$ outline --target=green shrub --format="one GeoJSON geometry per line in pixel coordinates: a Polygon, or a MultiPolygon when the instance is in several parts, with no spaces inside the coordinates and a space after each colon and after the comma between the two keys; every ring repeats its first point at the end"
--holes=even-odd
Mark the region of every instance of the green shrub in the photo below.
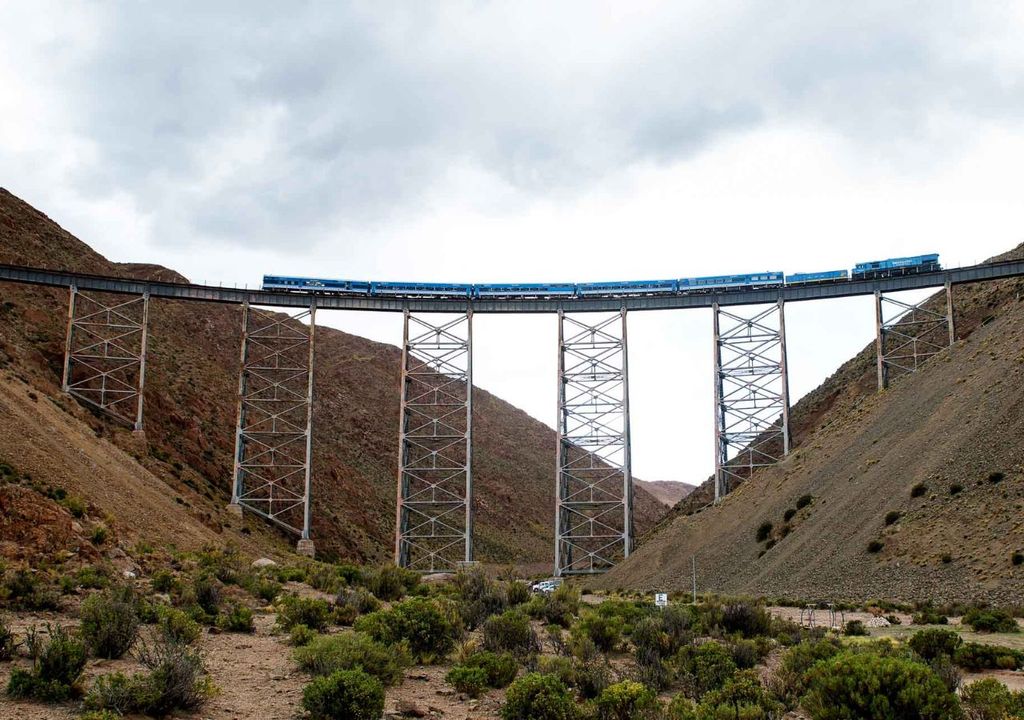
{"type": "Polygon", "coordinates": [[[913,486],[910,493],[911,497],[915,498],[920,497],[926,494],[928,490],[928,486],[922,483],[918,483],[913,486]]]}
{"type": "Polygon", "coordinates": [[[971,642],[966,642],[957,648],[953,656],[953,662],[958,666],[970,671],[978,671],[992,669],[1016,669],[1024,665],[1024,653],[1007,648],[971,642]]]}
{"type": "Polygon", "coordinates": [[[129,585],[112,587],[100,593],[92,595],[82,603],[80,611],[81,625],[80,632],[93,654],[100,658],[113,659],[122,657],[133,645],[138,635],[139,622],[138,611],[138,600],[133,589],[129,585]]]}
{"type": "Polygon", "coordinates": [[[252,610],[244,605],[235,603],[231,605],[227,612],[221,615],[218,619],[218,627],[231,632],[252,633],[255,631],[254,622],[254,615],[252,610]]]}
{"type": "Polygon", "coordinates": [[[832,657],[841,652],[838,644],[831,640],[806,640],[787,649],[772,680],[772,688],[776,696],[789,708],[795,707],[806,690],[806,672],[818,662],[832,657]]]}
{"type": "Polygon", "coordinates": [[[3,584],[0,588],[0,601],[9,608],[20,610],[54,610],[58,608],[59,602],[56,593],[39,582],[37,575],[28,569],[19,569],[4,575],[3,584]]]}
{"type": "Polygon", "coordinates": [[[516,680],[508,689],[505,703],[501,709],[502,720],[575,720],[578,716],[576,703],[565,684],[553,675],[543,675],[536,673],[530,673],[516,680]]]}
{"type": "Polygon", "coordinates": [[[337,595],[335,599],[335,616],[339,624],[351,625],[359,615],[376,611],[380,606],[379,600],[371,593],[363,589],[343,588],[337,595]]]}
{"type": "Polygon", "coordinates": [[[619,617],[605,615],[591,611],[582,613],[577,622],[572,625],[571,632],[574,636],[588,637],[592,640],[597,648],[603,652],[610,652],[616,649],[622,640],[623,622],[619,617]]]}
{"type": "Polygon", "coordinates": [[[204,612],[208,619],[215,617],[219,612],[222,594],[220,585],[217,579],[211,575],[203,574],[195,578],[192,588],[196,605],[204,612]]]}
{"type": "Polygon", "coordinates": [[[869,633],[863,622],[864,621],[854,619],[846,622],[844,627],[843,634],[847,636],[867,636],[869,633]]]}
{"type": "Polygon", "coordinates": [[[153,574],[151,578],[151,586],[154,591],[162,593],[166,593],[170,591],[174,584],[174,576],[168,569],[160,569],[153,574]]]}
{"type": "Polygon", "coordinates": [[[944,656],[952,658],[963,642],[960,636],[952,631],[933,628],[916,632],[909,640],[909,645],[911,649],[924,659],[929,660],[944,656]]]}
{"type": "Polygon", "coordinates": [[[383,713],[384,701],[384,690],[379,680],[359,669],[340,670],[330,675],[316,678],[304,689],[302,705],[313,720],[379,720],[383,713]]]}
{"type": "Polygon", "coordinates": [[[446,681],[453,686],[456,690],[473,698],[479,697],[487,688],[487,675],[484,669],[477,667],[470,667],[463,665],[456,665],[446,674],[446,681]]]}
{"type": "Polygon", "coordinates": [[[1024,553],[1018,552],[1020,551],[1016,551],[1011,554],[1011,561],[1012,565],[1017,566],[1024,564],[1024,553]]]}
{"type": "Polygon", "coordinates": [[[87,711],[79,716],[79,720],[118,720],[122,717],[121,713],[108,710],[97,710],[93,711],[87,711]]]}
{"type": "Polygon", "coordinates": [[[990,632],[1013,633],[1020,631],[1015,619],[1010,614],[1003,610],[995,608],[972,608],[962,617],[962,622],[977,632],[990,632]]]}
{"type": "Polygon", "coordinates": [[[50,702],[59,702],[72,697],[77,691],[77,684],[85,666],[87,655],[85,643],[70,634],[62,627],[45,625],[49,639],[44,641],[37,635],[34,628],[30,631],[27,645],[32,661],[31,670],[17,668],[12,671],[7,688],[8,695],[13,698],[30,698],[50,702]]]}
{"type": "Polygon", "coordinates": [[[884,543],[878,540],[873,540],[868,543],[867,548],[867,552],[874,554],[880,552],[884,547],[884,543]]]}
{"type": "Polygon", "coordinates": [[[661,709],[655,692],[643,684],[630,680],[624,680],[606,687],[597,697],[595,703],[599,720],[659,720],[661,713],[661,709]]]}
{"type": "Polygon", "coordinates": [[[389,610],[382,610],[359,617],[354,626],[357,631],[365,632],[379,642],[391,645],[402,642],[407,644],[415,662],[428,664],[445,658],[451,651],[462,632],[457,611],[449,602],[426,598],[414,597],[393,605],[389,610]]]}
{"type": "Polygon", "coordinates": [[[314,562],[307,568],[306,575],[306,583],[316,589],[326,593],[337,593],[345,583],[337,567],[327,563],[314,562]]]}
{"type": "Polygon", "coordinates": [[[77,571],[75,578],[75,582],[77,586],[85,589],[102,589],[108,587],[110,583],[110,573],[106,568],[99,566],[84,566],[77,571]]]}
{"type": "Polygon", "coordinates": [[[739,669],[749,669],[754,667],[766,656],[770,649],[768,638],[759,637],[760,642],[750,639],[738,639],[730,643],[729,647],[734,662],[739,669]]]}
{"type": "Polygon", "coordinates": [[[306,598],[294,595],[285,595],[280,600],[277,606],[277,624],[282,630],[287,631],[297,624],[303,624],[312,629],[319,631],[326,629],[330,615],[330,609],[328,603],[322,599],[312,598],[306,598]]]}
{"type": "Polygon", "coordinates": [[[966,720],[1003,720],[1020,717],[1024,708],[1024,693],[1019,692],[1012,692],[1001,682],[994,678],[986,678],[966,686],[961,693],[961,702],[966,720]]]}
{"type": "Polygon", "coordinates": [[[770,536],[774,526],[772,522],[768,521],[763,521],[758,527],[755,536],[757,542],[761,542],[765,540],[770,536]]]}
{"type": "Polygon", "coordinates": [[[739,602],[726,605],[722,610],[720,624],[723,630],[728,633],[738,633],[747,638],[770,635],[772,622],[770,614],[763,607],[747,602],[739,602]]]}
{"type": "Polygon", "coordinates": [[[634,655],[640,676],[647,683],[659,689],[667,688],[672,679],[673,671],[667,659],[680,650],[689,639],[691,621],[689,616],[676,612],[672,606],[664,610],[662,614],[641,619],[635,625],[631,637],[634,647],[634,655]]]}
{"type": "Polygon", "coordinates": [[[901,513],[898,511],[890,511],[885,515],[884,522],[886,526],[892,525],[898,521],[901,517],[901,513]]]}
{"type": "Polygon", "coordinates": [[[493,652],[509,652],[520,657],[524,657],[539,652],[540,648],[538,638],[530,623],[529,618],[518,610],[509,610],[502,614],[489,617],[483,625],[482,639],[484,648],[493,652]]]}
{"type": "Polygon", "coordinates": [[[93,528],[90,539],[93,544],[98,546],[102,545],[106,542],[109,532],[107,527],[101,524],[99,524],[93,528]]]}
{"type": "Polygon", "coordinates": [[[572,642],[569,649],[571,654],[572,682],[583,698],[595,698],[607,687],[611,684],[611,671],[606,657],[600,652],[589,638],[580,638],[572,642]]]}
{"type": "Polygon", "coordinates": [[[188,645],[198,639],[201,633],[201,627],[186,612],[165,606],[158,609],[158,626],[163,637],[168,640],[188,645]]]}
{"type": "Polygon", "coordinates": [[[256,597],[265,602],[270,603],[274,601],[280,593],[283,587],[281,583],[268,577],[258,577],[250,585],[250,592],[256,597]]]}
{"type": "Polygon", "coordinates": [[[956,495],[963,491],[964,488],[962,484],[958,483],[954,483],[949,486],[949,494],[952,496],[956,495]]]}
{"type": "Polygon", "coordinates": [[[682,648],[675,658],[685,690],[689,696],[699,699],[707,692],[720,688],[738,671],[729,649],[717,642],[711,641],[695,647],[691,646],[682,648]]]}
{"type": "Polygon", "coordinates": [[[461,664],[466,667],[479,668],[485,672],[487,685],[494,688],[500,688],[507,687],[516,677],[519,665],[515,657],[507,652],[498,654],[487,651],[481,651],[470,656],[461,664]]]}
{"type": "Polygon", "coordinates": [[[407,592],[419,583],[419,575],[412,571],[393,565],[386,565],[378,568],[367,575],[365,579],[366,587],[378,598],[385,601],[395,601],[401,599],[407,592]]]}
{"type": "Polygon", "coordinates": [[[728,719],[737,717],[746,720],[774,720],[781,717],[784,709],[781,704],[766,691],[760,683],[756,671],[746,670],[737,673],[726,681],[720,689],[712,690],[704,695],[697,709],[696,716],[702,720],[728,719]]]}
{"type": "Polygon", "coordinates": [[[918,612],[912,615],[912,624],[919,625],[944,625],[948,624],[948,618],[944,615],[940,613],[930,606],[926,606],[921,608],[918,612]]]}
{"type": "Polygon", "coordinates": [[[788,523],[798,512],[796,508],[788,508],[784,513],[783,518],[784,522],[788,523]]]}
{"type": "Polygon", "coordinates": [[[475,568],[467,570],[461,570],[456,576],[452,584],[459,607],[460,614],[466,627],[472,629],[479,627],[488,617],[504,612],[509,605],[505,589],[497,583],[489,579],[482,569],[475,568]]]}
{"type": "Polygon", "coordinates": [[[378,679],[385,687],[401,683],[405,667],[411,663],[408,654],[401,645],[388,647],[359,632],[334,635],[318,635],[310,639],[307,644],[294,650],[294,658],[299,667],[313,675],[321,676],[330,675],[338,671],[359,668],[378,679]]]}
{"type": "Polygon", "coordinates": [[[15,633],[11,630],[4,617],[0,616],[0,661],[7,661],[12,659],[17,648],[15,633]]]}
{"type": "Polygon", "coordinates": [[[542,594],[534,596],[532,600],[526,605],[526,610],[530,616],[548,623],[553,623],[565,628],[570,627],[576,614],[578,613],[580,604],[580,593],[578,589],[563,582],[555,591],[547,595],[542,594]]]}
{"type": "Polygon", "coordinates": [[[1004,473],[1000,471],[994,471],[988,474],[988,480],[990,483],[997,484],[1002,481],[1005,477],[1004,473]]]}
{"type": "Polygon", "coordinates": [[[510,607],[514,607],[526,603],[530,600],[531,596],[530,586],[524,582],[516,581],[510,581],[506,586],[506,596],[510,607]]]}
{"type": "Polygon", "coordinates": [[[806,507],[812,503],[814,498],[809,494],[802,495],[797,501],[796,504],[797,509],[802,509],[806,507]]]}
{"type": "Polygon", "coordinates": [[[880,656],[863,652],[859,653],[843,653],[815,665],[808,673],[808,691],[801,702],[804,709],[816,720],[845,720],[852,717],[864,720],[955,720],[959,710],[956,698],[928,666],[901,658],[880,656]]]}
{"type": "Polygon", "coordinates": [[[292,627],[289,634],[289,642],[292,646],[299,647],[303,647],[307,645],[315,638],[319,636],[317,632],[309,628],[303,624],[297,624],[292,627]]]}

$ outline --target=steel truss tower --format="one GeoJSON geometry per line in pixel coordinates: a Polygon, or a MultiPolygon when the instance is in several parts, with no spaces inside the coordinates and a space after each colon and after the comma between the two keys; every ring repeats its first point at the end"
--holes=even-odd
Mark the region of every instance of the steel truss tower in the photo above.
{"type": "Polygon", "coordinates": [[[952,286],[948,281],[945,286],[945,313],[927,306],[935,304],[930,297],[917,304],[908,304],[884,295],[879,291],[875,290],[876,322],[876,350],[878,387],[880,391],[888,387],[891,380],[916,371],[923,363],[955,342],[955,325],[952,298],[952,286]]]}
{"type": "Polygon", "coordinates": [[[143,425],[143,403],[146,363],[148,326],[149,292],[125,300],[119,295],[115,304],[107,304],[99,296],[82,293],[72,283],[70,291],[62,387],[64,392],[139,431],[143,425]]]}
{"type": "Polygon", "coordinates": [[[720,501],[730,490],[750,477],[756,469],[773,464],[789,452],[789,394],[786,349],[784,307],[781,298],[775,305],[754,307],[741,316],[740,310],[724,311],[717,303],[713,305],[715,394],[715,442],[716,448],[715,501],[720,501]]]}
{"type": "Polygon", "coordinates": [[[633,544],[632,516],[633,500],[630,443],[626,310],[617,313],[570,316],[559,310],[558,402],[556,481],[555,554],[554,572],[555,576],[604,572],[629,555],[633,544]]]}
{"type": "Polygon", "coordinates": [[[440,323],[405,311],[404,318],[395,551],[396,565],[423,572],[452,571],[464,562],[473,562],[472,405],[472,311],[454,316],[440,316],[440,323]]]}
{"type": "Polygon", "coordinates": [[[312,556],[314,549],[311,537],[311,439],[316,301],[313,297],[308,309],[291,316],[250,307],[246,302],[242,308],[242,335],[238,392],[239,396],[231,509],[240,513],[243,508],[300,536],[298,551],[312,556]]]}

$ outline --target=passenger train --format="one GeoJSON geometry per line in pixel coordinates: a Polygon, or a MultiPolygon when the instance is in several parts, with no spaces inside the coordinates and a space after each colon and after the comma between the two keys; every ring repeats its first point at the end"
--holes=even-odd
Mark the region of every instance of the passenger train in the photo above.
{"type": "Polygon", "coordinates": [[[847,269],[785,275],[781,272],[764,272],[748,274],[658,280],[580,283],[529,283],[473,284],[365,281],[292,277],[264,275],[262,288],[266,290],[358,295],[377,297],[383,296],[491,299],[586,297],[596,296],[611,297],[668,294],[692,294],[759,289],[781,286],[833,283],[853,280],[874,279],[930,272],[941,270],[937,254],[923,255],[857,263],[851,273],[847,269]]]}

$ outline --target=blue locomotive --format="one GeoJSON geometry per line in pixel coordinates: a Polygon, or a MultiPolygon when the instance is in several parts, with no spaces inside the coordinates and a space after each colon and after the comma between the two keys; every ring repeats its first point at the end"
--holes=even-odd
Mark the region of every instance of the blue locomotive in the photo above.
{"type": "Polygon", "coordinates": [[[853,279],[872,279],[939,271],[941,267],[938,254],[925,255],[895,258],[884,260],[866,262],[855,265],[853,272],[853,279]]]}
{"type": "Polygon", "coordinates": [[[656,280],[577,283],[521,283],[475,284],[367,281],[307,278],[265,275],[262,289],[320,293],[378,296],[490,299],[604,297],[615,297],[730,292],[778,286],[845,282],[851,280],[872,279],[942,270],[937,253],[858,263],[852,273],[844,269],[787,275],[776,271],[747,274],[656,280]]]}

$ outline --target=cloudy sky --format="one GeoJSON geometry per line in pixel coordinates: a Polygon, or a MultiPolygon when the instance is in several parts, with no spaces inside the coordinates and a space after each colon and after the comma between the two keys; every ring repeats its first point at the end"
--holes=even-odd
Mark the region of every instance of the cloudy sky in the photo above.
{"type": "MultiPolygon", "coordinates": [[[[112,259],[163,263],[198,281],[254,285],[267,273],[406,280],[493,281],[579,281],[777,270],[790,272],[849,267],[859,260],[935,251],[947,266],[975,262],[1024,241],[1024,4],[1017,2],[523,2],[101,2],[61,3],[0,1],[0,182],[112,259]]],[[[710,314],[690,311],[630,316],[634,473],[647,479],[700,480],[713,466],[710,314]]],[[[476,382],[550,423],[555,415],[555,320],[547,316],[476,317],[476,382]]],[[[809,391],[873,336],[871,301],[858,299],[789,306],[787,317],[793,395],[809,391]]],[[[399,317],[321,312],[323,322],[383,341],[400,342],[399,317]]]]}

